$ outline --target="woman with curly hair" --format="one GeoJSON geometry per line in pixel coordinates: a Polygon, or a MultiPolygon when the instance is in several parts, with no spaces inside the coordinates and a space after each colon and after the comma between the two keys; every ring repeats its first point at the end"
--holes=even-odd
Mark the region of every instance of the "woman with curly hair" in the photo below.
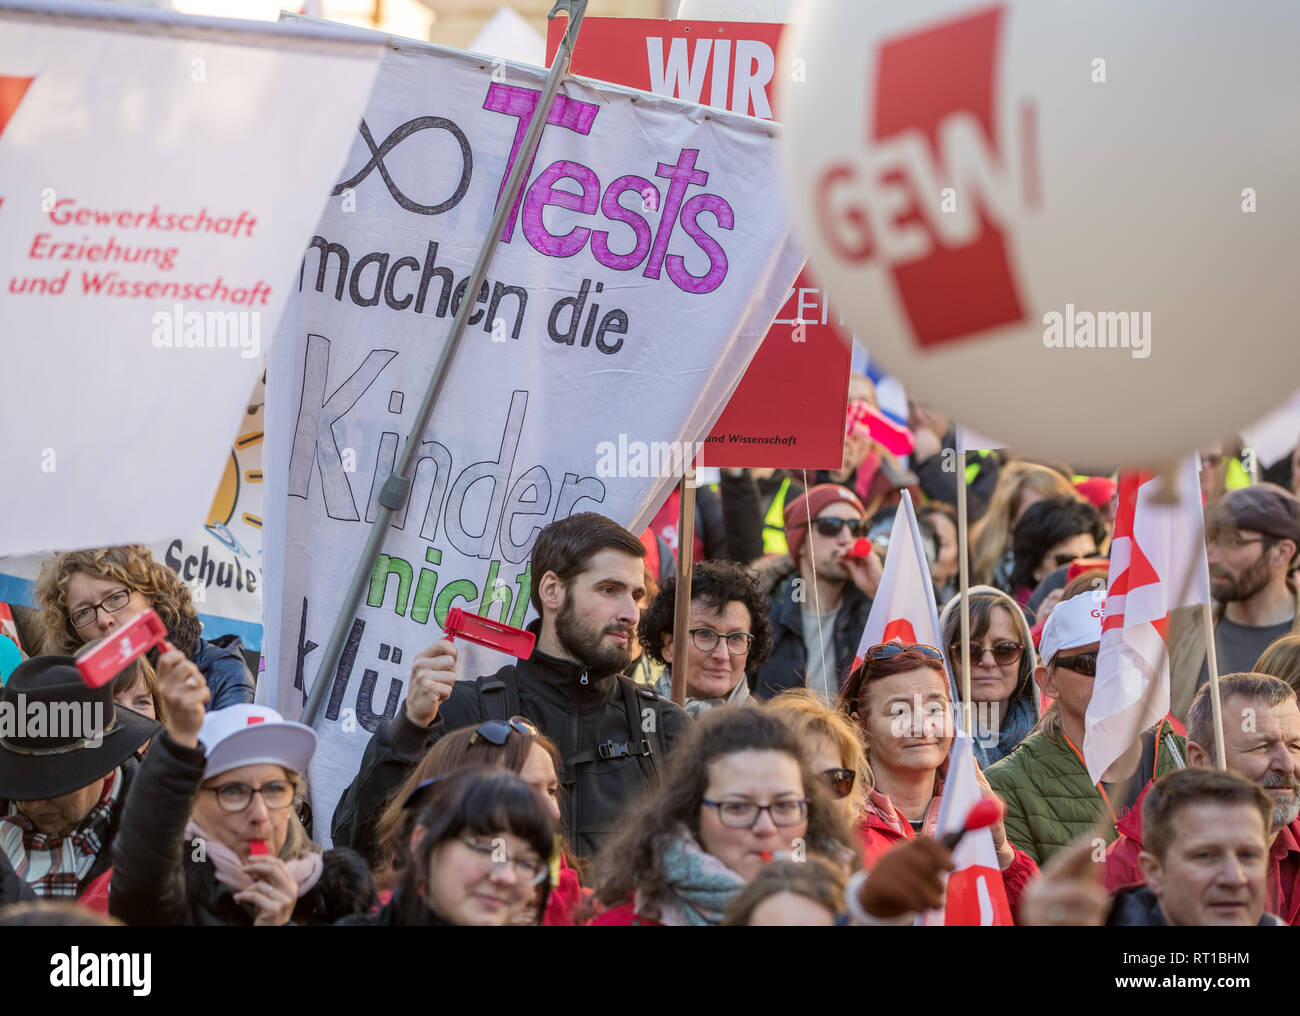
{"type": "Polygon", "coordinates": [[[735,894],[777,856],[820,856],[839,864],[855,861],[852,833],[823,783],[803,760],[802,745],[791,727],[771,711],[749,704],[719,708],[698,719],[678,749],[667,779],[657,793],[623,816],[619,830],[596,861],[596,897],[608,908],[591,922],[596,926],[671,925],[719,926],[735,894]]]}
{"type": "Polygon", "coordinates": [[[168,630],[169,641],[199,667],[211,693],[210,710],[254,702],[254,680],[242,656],[242,645],[238,636],[228,635],[209,642],[201,637],[202,627],[187,587],[173,570],[157,562],[145,546],[132,545],[59,553],[46,563],[35,586],[38,604],[44,611],[45,653],[75,655],[87,643],[110,635],[152,606],[168,630]]]}
{"type": "MultiPolygon", "coordinates": [[[[771,651],[770,602],[762,592],[753,573],[738,563],[717,560],[697,563],[692,571],[686,670],[686,711],[694,718],[721,704],[739,704],[749,698],[749,683],[771,651]]],[[[670,698],[676,577],[668,579],[641,618],[637,635],[647,656],[666,667],[656,690],[663,698],[670,698]]]]}

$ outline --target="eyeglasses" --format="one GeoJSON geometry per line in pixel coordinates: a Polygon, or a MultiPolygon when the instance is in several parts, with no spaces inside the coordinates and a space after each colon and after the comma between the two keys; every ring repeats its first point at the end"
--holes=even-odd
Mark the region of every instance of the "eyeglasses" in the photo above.
{"type": "Polygon", "coordinates": [[[465,834],[456,838],[484,861],[490,861],[495,871],[509,863],[516,878],[526,883],[536,885],[544,881],[548,874],[548,866],[541,860],[532,856],[513,856],[506,852],[503,842],[499,839],[485,841],[465,834]]]}
{"type": "Polygon", "coordinates": [[[293,801],[296,790],[294,783],[286,781],[272,781],[258,788],[254,788],[242,783],[229,783],[214,787],[201,788],[216,794],[218,804],[221,810],[230,813],[238,813],[247,809],[252,801],[254,794],[260,794],[268,810],[278,810],[288,807],[293,801]]]}
{"type": "Polygon", "coordinates": [[[1224,534],[1206,538],[1207,546],[1214,546],[1221,550],[1234,551],[1251,544],[1271,542],[1265,537],[1260,537],[1246,539],[1234,534],[1224,534]]]}
{"type": "Polygon", "coordinates": [[[752,828],[757,822],[761,812],[767,812],[775,826],[784,827],[797,825],[806,820],[808,803],[806,799],[782,799],[767,805],[759,805],[753,802],[741,801],[727,801],[719,802],[707,800],[701,801],[705,805],[715,808],[722,825],[731,828],[752,828]]]}
{"type": "Polygon", "coordinates": [[[123,589],[112,593],[97,603],[79,610],[69,618],[74,628],[82,628],[94,622],[101,607],[108,613],[115,613],[126,607],[130,601],[131,594],[129,590],[123,589]]]}
{"type": "MultiPolygon", "coordinates": [[[[987,647],[975,642],[969,643],[971,665],[980,664],[986,652],[992,653],[995,662],[999,665],[1009,665],[1019,661],[1023,653],[1024,646],[1020,643],[1008,640],[1001,640],[987,647]]],[[[960,658],[961,648],[961,643],[954,643],[949,646],[951,658],[955,660],[960,658]]]]}
{"type": "Polygon", "coordinates": [[[817,531],[823,537],[836,537],[846,525],[851,536],[857,538],[866,536],[869,529],[869,521],[864,519],[849,519],[834,517],[819,517],[813,521],[817,531]]]}
{"type": "Polygon", "coordinates": [[[1060,656],[1056,657],[1053,665],[1058,668],[1063,667],[1085,676],[1095,677],[1098,652],[1093,652],[1064,657],[1060,656]]]}
{"type": "Polygon", "coordinates": [[[866,652],[864,659],[875,661],[883,661],[895,658],[907,651],[914,651],[926,658],[942,662],[944,658],[942,653],[935,647],[923,644],[906,644],[890,642],[872,646],[866,652]]]}
{"type": "Polygon", "coordinates": [[[532,722],[521,716],[515,715],[507,721],[493,720],[482,723],[471,736],[468,745],[472,745],[481,737],[499,748],[507,743],[511,731],[535,737],[540,736],[540,731],[532,722]]]}
{"type": "Polygon", "coordinates": [[[747,654],[754,640],[754,636],[745,632],[734,632],[724,636],[720,633],[708,628],[689,629],[692,643],[697,650],[707,653],[715,649],[720,639],[725,639],[728,652],[733,655],[740,656],[747,654]]]}
{"type": "Polygon", "coordinates": [[[1075,561],[1080,556],[1070,553],[1059,553],[1051,556],[1056,568],[1066,567],[1075,561]]]}
{"type": "Polygon", "coordinates": [[[827,782],[833,795],[837,798],[845,798],[851,793],[856,779],[856,773],[853,769],[845,768],[832,768],[823,771],[821,775],[827,782]]]}

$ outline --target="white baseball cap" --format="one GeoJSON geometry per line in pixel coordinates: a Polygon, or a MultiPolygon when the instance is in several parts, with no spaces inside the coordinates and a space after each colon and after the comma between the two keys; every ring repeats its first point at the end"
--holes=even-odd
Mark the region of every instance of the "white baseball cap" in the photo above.
{"type": "Polygon", "coordinates": [[[306,773],[317,744],[317,737],[313,729],[300,723],[286,721],[276,710],[261,705],[239,704],[206,713],[197,737],[207,752],[204,780],[245,765],[278,764],[295,773],[306,773]]]}
{"type": "Polygon", "coordinates": [[[1104,600],[1097,599],[1089,592],[1084,592],[1060,603],[1053,609],[1041,633],[1039,651],[1039,658],[1044,666],[1050,666],[1057,651],[1085,646],[1100,642],[1104,613],[1104,600]]]}

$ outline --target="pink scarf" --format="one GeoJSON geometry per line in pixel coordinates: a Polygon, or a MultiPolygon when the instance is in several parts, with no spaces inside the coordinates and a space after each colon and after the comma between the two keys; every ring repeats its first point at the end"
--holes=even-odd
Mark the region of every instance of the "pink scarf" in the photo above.
{"type": "MultiPolygon", "coordinates": [[[[235,852],[204,832],[191,818],[187,823],[184,834],[187,841],[203,840],[206,859],[214,865],[217,880],[237,893],[253,885],[253,878],[244,870],[242,862],[235,852]]],[[[323,859],[320,853],[310,852],[283,862],[298,885],[298,897],[302,898],[319,880],[323,870],[323,859]]]]}

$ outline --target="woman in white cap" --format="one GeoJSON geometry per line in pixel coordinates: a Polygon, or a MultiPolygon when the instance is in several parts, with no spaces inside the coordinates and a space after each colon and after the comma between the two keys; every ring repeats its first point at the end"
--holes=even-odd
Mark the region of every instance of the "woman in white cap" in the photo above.
{"type": "Polygon", "coordinates": [[[283,925],[289,923],[330,923],[351,913],[364,913],[376,903],[373,882],[360,857],[346,848],[321,854],[292,818],[302,780],[317,743],[311,728],[286,721],[272,708],[243,704],[205,713],[209,692],[200,670],[177,649],[162,655],[157,674],[168,717],[165,729],[154,741],[122,818],[109,891],[109,912],[130,924],[171,925],[283,925]]]}

